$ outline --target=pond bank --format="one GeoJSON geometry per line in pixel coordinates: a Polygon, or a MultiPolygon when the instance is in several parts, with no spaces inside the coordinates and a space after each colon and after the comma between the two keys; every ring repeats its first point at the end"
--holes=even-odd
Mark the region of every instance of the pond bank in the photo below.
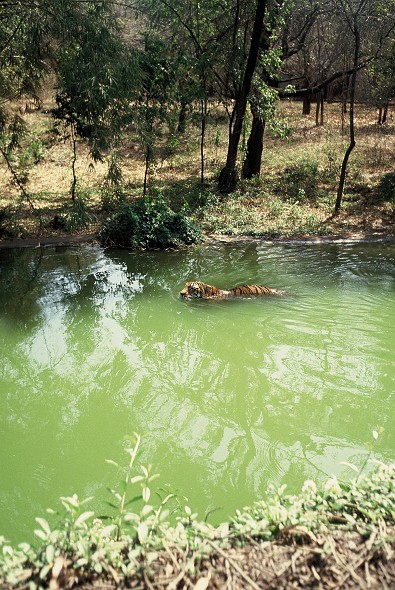
{"type": "MultiPolygon", "coordinates": [[[[246,243],[264,243],[273,244],[277,243],[324,244],[337,243],[341,244],[352,243],[388,243],[395,242],[395,234],[394,229],[390,228],[385,230],[378,230],[374,231],[341,233],[321,236],[315,235],[299,234],[291,236],[281,236],[272,238],[251,236],[235,235],[205,234],[204,239],[205,243],[241,244],[246,243]]],[[[4,239],[0,239],[0,249],[49,247],[81,245],[82,244],[98,244],[97,233],[84,233],[82,234],[72,235],[68,234],[47,236],[39,238],[21,238],[9,240],[4,239]]]]}
{"type": "Polygon", "coordinates": [[[77,496],[61,499],[71,511],[65,521],[52,530],[46,519],[36,518],[41,529],[35,530],[41,544],[35,549],[24,543],[14,549],[0,536],[0,585],[5,590],[19,588],[59,590],[63,588],[102,589],[128,588],[173,590],[191,588],[195,590],[224,589],[287,590],[291,588],[344,589],[395,588],[395,465],[380,464],[364,478],[359,474],[350,482],[340,482],[332,476],[320,490],[310,479],[306,481],[299,496],[284,495],[284,487],[269,491],[266,498],[236,512],[233,518],[217,527],[198,521],[189,508],[180,508],[176,526],[169,525],[165,520],[164,500],[157,509],[146,503],[140,513],[125,513],[125,523],[121,525],[119,517],[104,522],[89,511],[79,511],[82,505],[77,496]]]}
{"type": "MultiPolygon", "coordinates": [[[[139,575],[125,584],[118,572],[113,570],[105,577],[98,576],[74,586],[83,590],[103,589],[111,590],[125,587],[152,590],[153,588],[167,590],[190,588],[194,590],[221,590],[225,589],[244,590],[284,590],[310,588],[325,590],[389,589],[395,587],[394,543],[395,529],[384,524],[367,537],[356,532],[347,532],[336,530],[323,534],[301,531],[296,527],[289,529],[274,542],[261,542],[251,538],[241,547],[229,547],[224,550],[212,544],[212,553],[197,564],[194,572],[187,572],[184,553],[174,547],[164,551],[139,575]]],[[[50,588],[62,588],[62,578],[51,581],[50,588]]],[[[67,569],[61,572],[67,580],[67,569]]]]}

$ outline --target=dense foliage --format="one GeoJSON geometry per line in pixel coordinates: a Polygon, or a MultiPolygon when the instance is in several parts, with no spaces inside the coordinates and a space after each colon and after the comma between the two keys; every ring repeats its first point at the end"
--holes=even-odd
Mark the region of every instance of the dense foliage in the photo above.
{"type": "Polygon", "coordinates": [[[123,204],[118,211],[106,220],[101,231],[100,238],[103,245],[110,246],[118,246],[130,248],[167,248],[196,243],[201,240],[201,233],[199,229],[188,217],[183,211],[174,212],[166,201],[159,197],[154,199],[146,197],[133,204],[123,204]]]}

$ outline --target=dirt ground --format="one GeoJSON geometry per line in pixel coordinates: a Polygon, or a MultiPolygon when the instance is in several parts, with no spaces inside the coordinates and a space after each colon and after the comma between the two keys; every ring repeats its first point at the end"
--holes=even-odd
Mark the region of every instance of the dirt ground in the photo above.
{"type": "Polygon", "coordinates": [[[218,590],[276,590],[307,589],[328,590],[387,590],[395,588],[395,529],[382,522],[368,537],[336,528],[320,535],[294,527],[283,531],[275,542],[258,541],[250,537],[243,546],[223,549],[209,541],[212,551],[209,556],[197,561],[197,566],[190,572],[187,556],[172,548],[161,551],[150,565],[143,564],[138,574],[127,580],[113,569],[106,577],[100,576],[87,579],[67,569],[67,563],[60,564],[49,586],[52,590],[75,587],[84,590],[102,589],[112,590],[118,588],[178,590],[184,589],[203,590],[207,589],[218,590]]]}
{"type": "MultiPolygon", "coordinates": [[[[279,112],[292,129],[292,135],[285,141],[267,134],[262,165],[262,185],[257,189],[248,185],[233,199],[209,206],[198,218],[206,234],[219,233],[234,234],[238,240],[241,234],[273,235],[282,240],[294,239],[323,240],[343,239],[374,240],[395,239],[395,210],[392,200],[377,198],[376,190],[381,178],[395,169],[395,108],[391,107],[387,124],[378,126],[376,110],[366,105],[357,105],[356,114],[357,145],[350,160],[343,204],[337,217],[332,215],[334,194],[337,185],[338,171],[347,143],[347,126],[343,128],[338,103],[327,104],[325,126],[316,126],[314,114],[302,117],[300,103],[284,101],[279,107],[279,112]],[[316,200],[288,201],[284,192],[290,188],[289,172],[302,162],[308,166],[319,163],[319,196],[316,200]]],[[[83,231],[68,233],[52,226],[55,217],[70,212],[71,202],[70,198],[72,149],[69,141],[54,132],[50,112],[53,100],[50,91],[43,97],[41,110],[24,109],[24,103],[14,105],[25,121],[29,132],[15,157],[16,170],[28,178],[24,187],[29,199],[23,197],[4,161],[0,161],[0,244],[4,246],[31,246],[91,242],[106,215],[102,208],[102,188],[108,165],[107,161],[92,163],[87,148],[81,141],[78,145],[77,178],[93,221],[83,231]],[[10,212],[12,219],[4,224],[5,232],[1,230],[2,209],[10,212]]],[[[199,149],[200,128],[195,124],[190,124],[187,135],[177,138],[177,149],[172,149],[166,129],[160,134],[149,178],[149,188],[180,200],[194,199],[199,192],[199,149]]],[[[226,118],[213,103],[210,113],[206,145],[206,189],[215,191],[217,173],[226,158],[227,134],[226,118]]],[[[122,174],[128,197],[141,196],[144,173],[144,153],[131,130],[122,148],[122,174]]]]}

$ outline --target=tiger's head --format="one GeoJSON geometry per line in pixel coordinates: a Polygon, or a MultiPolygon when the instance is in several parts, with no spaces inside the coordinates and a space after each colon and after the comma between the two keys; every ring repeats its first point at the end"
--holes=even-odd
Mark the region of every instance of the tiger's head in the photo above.
{"type": "Polygon", "coordinates": [[[214,296],[219,290],[215,287],[211,286],[199,281],[193,281],[191,282],[187,282],[184,289],[180,293],[181,297],[185,299],[200,298],[209,298],[214,296]]]}

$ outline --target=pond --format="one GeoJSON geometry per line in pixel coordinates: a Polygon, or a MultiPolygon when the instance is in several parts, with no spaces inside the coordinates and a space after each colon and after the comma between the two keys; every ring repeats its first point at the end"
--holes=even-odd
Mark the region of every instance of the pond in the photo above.
{"type": "Polygon", "coordinates": [[[13,542],[32,539],[35,516],[44,516],[46,507],[59,508],[59,496],[77,493],[80,498],[95,495],[94,508],[103,515],[109,487],[116,486],[120,475],[105,459],[127,464],[123,438],[136,432],[143,436],[139,461],[161,475],[158,486],[187,497],[189,506],[213,523],[221,522],[235,510],[263,496],[269,484],[287,484],[289,493],[297,492],[306,478],[324,482],[330,474],[352,475],[342,461],[362,465],[372,445],[374,458],[389,462],[395,458],[394,368],[395,280],[395,244],[325,245],[251,243],[234,245],[213,245],[168,252],[133,252],[87,247],[0,250],[0,532],[13,542]],[[178,293],[187,281],[195,278],[225,288],[245,283],[258,283],[285,290],[287,296],[219,301],[182,301],[178,293]],[[376,441],[371,431],[384,429],[376,441]]]}

